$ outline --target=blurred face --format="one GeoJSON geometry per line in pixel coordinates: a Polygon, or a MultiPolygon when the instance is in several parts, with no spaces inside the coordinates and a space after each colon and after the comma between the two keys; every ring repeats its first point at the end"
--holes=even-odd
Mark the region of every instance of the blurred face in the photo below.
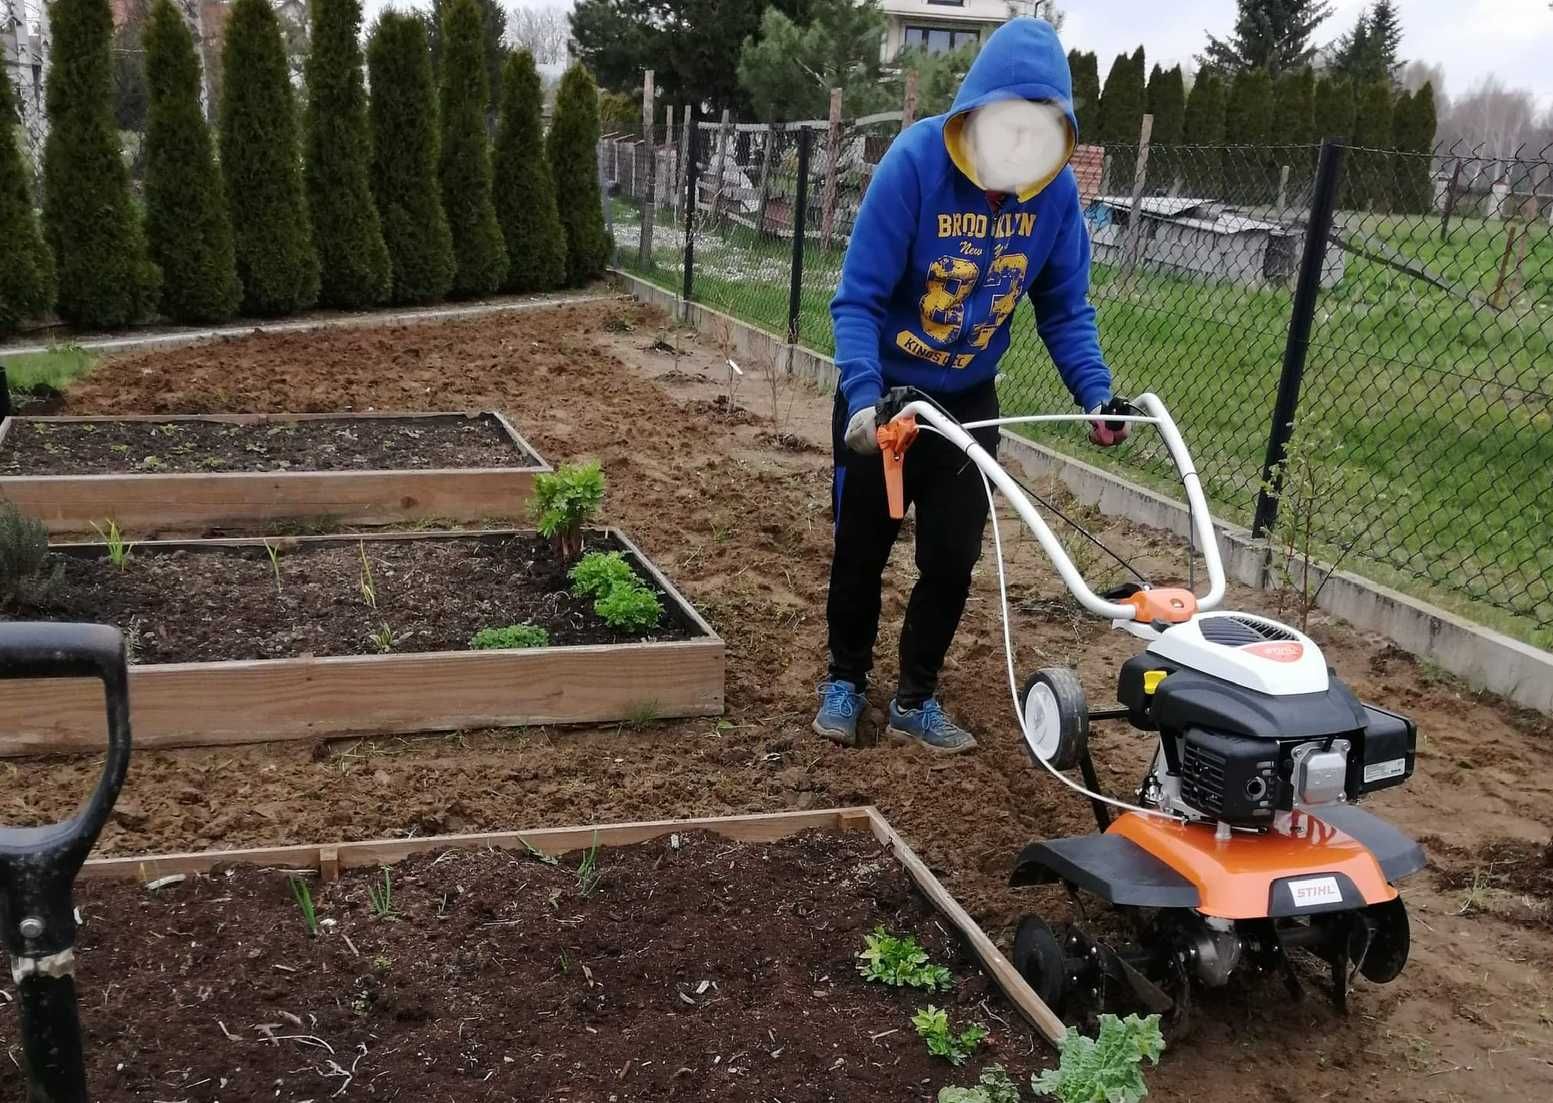
{"type": "Polygon", "coordinates": [[[1068,153],[1068,127],[1063,111],[1053,103],[1018,100],[1004,100],[985,105],[970,112],[963,132],[982,186],[988,190],[1020,194],[1054,175],[1061,167],[1068,153]]]}

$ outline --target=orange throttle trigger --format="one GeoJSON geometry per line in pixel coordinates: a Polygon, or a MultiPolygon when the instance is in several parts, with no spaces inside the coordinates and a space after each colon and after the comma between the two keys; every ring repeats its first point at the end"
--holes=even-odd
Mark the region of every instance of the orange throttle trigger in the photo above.
{"type": "Polygon", "coordinates": [[[876,437],[882,455],[889,514],[892,519],[898,520],[903,519],[905,510],[903,476],[905,453],[914,441],[919,430],[915,415],[904,414],[876,428],[876,437]]]}

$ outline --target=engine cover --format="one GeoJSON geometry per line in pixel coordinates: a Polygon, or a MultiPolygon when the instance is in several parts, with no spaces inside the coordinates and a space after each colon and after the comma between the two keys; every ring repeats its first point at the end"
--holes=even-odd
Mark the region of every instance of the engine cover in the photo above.
{"type": "Polygon", "coordinates": [[[1251,614],[1226,612],[1201,614],[1184,623],[1170,627],[1148,646],[1148,653],[1260,693],[1279,696],[1325,692],[1330,676],[1320,648],[1308,637],[1290,627],[1251,614]]]}

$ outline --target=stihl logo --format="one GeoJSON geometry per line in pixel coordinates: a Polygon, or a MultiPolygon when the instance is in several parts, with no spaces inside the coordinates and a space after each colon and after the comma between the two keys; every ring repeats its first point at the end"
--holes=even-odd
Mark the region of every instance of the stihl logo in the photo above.
{"type": "Polygon", "coordinates": [[[1342,893],[1335,878],[1331,876],[1288,882],[1295,908],[1306,908],[1331,903],[1342,903],[1342,893]]]}
{"type": "Polygon", "coordinates": [[[1249,653],[1265,659],[1283,663],[1293,663],[1302,658],[1304,651],[1302,644],[1286,642],[1266,642],[1246,645],[1242,649],[1249,653]]]}

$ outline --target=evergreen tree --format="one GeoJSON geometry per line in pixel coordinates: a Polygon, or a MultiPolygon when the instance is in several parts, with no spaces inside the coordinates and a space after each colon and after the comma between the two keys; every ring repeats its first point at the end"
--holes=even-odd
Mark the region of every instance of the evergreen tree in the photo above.
{"type": "Polygon", "coordinates": [[[1186,97],[1182,70],[1178,65],[1167,71],[1155,66],[1151,74],[1147,94],[1147,112],[1153,116],[1152,145],[1148,173],[1151,180],[1169,186],[1179,172],[1180,150],[1185,124],[1186,97]]]}
{"type": "Polygon", "coordinates": [[[563,76],[557,94],[552,125],[547,140],[547,155],[557,194],[557,203],[567,242],[567,280],[576,286],[604,273],[613,245],[605,228],[597,173],[596,150],[598,140],[597,91],[591,75],[580,65],[573,65],[563,76]]]}
{"type": "Polygon", "coordinates": [[[49,130],[44,153],[44,228],[57,265],[57,311],[60,317],[78,327],[111,328],[144,319],[154,311],[161,275],[149,258],[143,228],[132,200],[112,110],[110,85],[112,20],[108,0],[55,0],[51,8],[52,51],[46,101],[49,130]]]}
{"type": "Polygon", "coordinates": [[[32,203],[28,169],[12,136],[11,125],[15,110],[9,77],[0,73],[0,242],[5,242],[5,259],[0,264],[0,337],[13,332],[19,323],[43,315],[54,305],[55,277],[53,258],[44,242],[32,203]]]}
{"type": "Polygon", "coordinates": [[[1393,120],[1393,144],[1399,152],[1396,156],[1397,197],[1394,211],[1424,215],[1431,210],[1433,198],[1433,187],[1430,172],[1437,119],[1432,83],[1426,83],[1415,94],[1402,93],[1396,103],[1393,120]]]}
{"type": "Polygon", "coordinates": [[[372,149],[359,39],[361,19],[361,0],[311,0],[311,48],[305,66],[307,97],[305,133],[305,176],[313,239],[320,267],[320,304],[349,310],[369,307],[387,299],[390,285],[390,262],[371,188],[372,149]]]}
{"type": "Polygon", "coordinates": [[[1313,136],[1317,142],[1330,138],[1346,141],[1353,137],[1356,111],[1356,103],[1352,84],[1344,77],[1324,74],[1316,84],[1313,117],[1313,136]]]}
{"type": "Polygon", "coordinates": [[[455,271],[451,292],[455,297],[468,298],[491,294],[499,289],[507,273],[507,257],[493,203],[490,149],[484,121],[489,97],[486,68],[483,63],[484,35],[481,13],[474,0],[451,0],[445,10],[442,26],[441,107],[442,134],[440,176],[443,203],[453,240],[455,271]]]}
{"type": "Polygon", "coordinates": [[[171,0],[156,0],[144,29],[145,65],[149,100],[145,188],[147,234],[151,255],[162,271],[161,312],[180,322],[218,322],[234,316],[241,299],[234,254],[233,236],[211,138],[200,103],[201,70],[190,29],[171,0]]]}
{"type": "Polygon", "coordinates": [[[1143,115],[1145,111],[1146,90],[1144,50],[1141,46],[1131,55],[1118,55],[1110,71],[1101,97],[1100,126],[1102,140],[1107,146],[1116,147],[1110,154],[1110,174],[1108,186],[1113,189],[1125,188],[1130,190],[1133,178],[1143,115]]]}
{"type": "Polygon", "coordinates": [[[842,87],[844,111],[850,116],[866,115],[900,103],[880,81],[880,48],[887,22],[876,0],[809,0],[807,21],[793,21],[775,5],[764,10],[759,35],[747,36],[739,53],[737,69],[740,84],[750,98],[759,117],[768,120],[825,117],[831,88],[842,87]]]}
{"type": "Polygon", "coordinates": [[[372,94],[370,106],[373,148],[373,193],[390,262],[390,301],[398,304],[424,303],[444,298],[452,283],[455,268],[452,239],[438,183],[439,142],[435,84],[428,46],[426,21],[417,15],[391,10],[384,12],[372,32],[368,48],[368,67],[372,94]]]}
{"type": "Polygon", "coordinates": [[[567,278],[567,240],[560,219],[548,158],[544,155],[542,132],[542,87],[532,54],[527,49],[511,53],[504,69],[501,118],[494,156],[495,202],[509,261],[505,290],[517,292],[546,291],[562,286],[567,278]]]}
{"type": "Polygon", "coordinates": [[[1399,55],[1402,32],[1400,20],[1393,0],[1378,0],[1373,6],[1360,12],[1352,29],[1341,36],[1334,45],[1332,68],[1361,86],[1382,80],[1393,80],[1403,64],[1399,55]]]}
{"type": "Polygon", "coordinates": [[[1211,69],[1199,73],[1187,101],[1183,133],[1187,148],[1183,150],[1183,173],[1187,187],[1194,197],[1209,198],[1225,193],[1223,177],[1223,151],[1220,147],[1225,139],[1226,113],[1226,94],[1222,78],[1211,69]]]}
{"type": "Polygon", "coordinates": [[[1225,126],[1227,143],[1233,145],[1265,147],[1271,141],[1274,112],[1274,87],[1272,79],[1267,70],[1240,71],[1234,78],[1227,105],[1225,126]]]}
{"type": "Polygon", "coordinates": [[[1309,65],[1316,51],[1310,42],[1315,31],[1333,12],[1329,0],[1237,0],[1237,14],[1233,32],[1227,40],[1210,35],[1208,46],[1198,60],[1204,67],[1212,66],[1232,75],[1251,69],[1264,69],[1275,77],[1287,69],[1309,65]]]}
{"type": "Polygon", "coordinates": [[[1349,203],[1356,208],[1384,213],[1388,211],[1396,190],[1393,159],[1389,153],[1393,138],[1393,91],[1389,80],[1377,80],[1361,88],[1358,99],[1352,149],[1349,153],[1345,174],[1349,203]]]}
{"type": "Polygon", "coordinates": [[[312,239],[297,143],[297,115],[279,21],[268,0],[234,0],[227,19],[223,57],[223,94],[220,115],[221,164],[245,314],[264,316],[282,315],[313,306],[319,293],[319,265],[312,239]]]}
{"type": "Polygon", "coordinates": [[[1092,52],[1072,51],[1069,55],[1073,94],[1073,105],[1080,132],[1080,140],[1090,143],[1098,143],[1103,140],[1099,130],[1101,96],[1097,56],[1092,52]]]}
{"type": "MultiPolygon", "coordinates": [[[[503,38],[506,28],[507,12],[501,0],[474,0],[478,12],[480,28],[478,57],[485,70],[489,99],[494,100],[501,85],[503,64],[507,53],[503,38]]],[[[444,46],[443,32],[449,10],[457,0],[432,0],[428,31],[434,73],[440,75],[444,46]]]]}
{"type": "Polygon", "coordinates": [[[1315,78],[1313,69],[1307,67],[1285,71],[1275,83],[1271,139],[1272,147],[1269,173],[1281,175],[1282,166],[1288,165],[1290,169],[1290,190],[1282,193],[1286,202],[1304,188],[1313,162],[1309,150],[1314,140],[1315,78]],[[1283,147],[1307,147],[1292,150],[1283,147]]]}

